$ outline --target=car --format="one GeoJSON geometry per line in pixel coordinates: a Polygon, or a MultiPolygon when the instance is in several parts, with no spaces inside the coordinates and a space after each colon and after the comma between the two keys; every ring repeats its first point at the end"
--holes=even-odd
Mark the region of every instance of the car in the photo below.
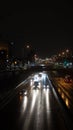
{"type": "Polygon", "coordinates": [[[35,88],[37,88],[39,84],[38,80],[37,82],[36,80],[34,83],[35,88]]]}
{"type": "Polygon", "coordinates": [[[38,75],[35,75],[34,78],[34,84],[37,88],[39,82],[39,78],[38,75]]]}
{"type": "Polygon", "coordinates": [[[64,80],[66,84],[67,83],[72,83],[72,79],[70,75],[66,75],[64,80]]]}
{"type": "Polygon", "coordinates": [[[19,94],[22,95],[27,96],[27,90],[25,89],[21,89],[23,90],[20,90],[19,94]]]}

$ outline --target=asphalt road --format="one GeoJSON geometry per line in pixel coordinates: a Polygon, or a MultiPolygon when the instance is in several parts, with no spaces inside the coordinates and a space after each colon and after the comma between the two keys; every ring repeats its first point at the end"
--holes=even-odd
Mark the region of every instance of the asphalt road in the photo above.
{"type": "Polygon", "coordinates": [[[34,79],[34,76],[31,76],[31,78],[29,78],[28,83],[24,86],[23,84],[23,87],[19,86],[19,87],[23,88],[22,89],[26,87],[27,93],[27,95],[23,94],[20,94],[20,89],[17,89],[16,95],[11,101],[11,102],[6,105],[0,112],[0,130],[35,130],[71,130],[72,126],[72,125],[68,117],[67,112],[68,111],[65,111],[57,96],[53,87],[51,84],[49,79],[48,79],[46,74],[42,75],[43,76],[38,78],[40,79],[34,79]],[[35,83],[35,82],[37,81],[38,82],[37,87],[35,83]]]}

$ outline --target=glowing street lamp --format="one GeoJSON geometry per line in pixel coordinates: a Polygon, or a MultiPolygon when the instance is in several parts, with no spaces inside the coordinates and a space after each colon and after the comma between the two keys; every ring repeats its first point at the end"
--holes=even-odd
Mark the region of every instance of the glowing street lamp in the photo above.
{"type": "Polygon", "coordinates": [[[62,55],[65,55],[65,52],[62,52],[62,55]]]}
{"type": "Polygon", "coordinates": [[[28,49],[31,47],[28,45],[25,47],[28,49]]]}
{"type": "Polygon", "coordinates": [[[69,53],[69,50],[67,48],[66,52],[69,53]]]}
{"type": "Polygon", "coordinates": [[[62,54],[59,54],[59,58],[61,55],[62,54]]]}

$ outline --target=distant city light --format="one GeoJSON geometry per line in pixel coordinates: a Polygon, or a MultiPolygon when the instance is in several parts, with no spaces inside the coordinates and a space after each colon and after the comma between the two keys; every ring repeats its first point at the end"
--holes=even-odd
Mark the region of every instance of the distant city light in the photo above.
{"type": "Polygon", "coordinates": [[[6,61],[9,62],[8,58],[6,61]]]}
{"type": "Polygon", "coordinates": [[[15,43],[13,42],[9,43],[12,45],[15,43]]]}
{"type": "Polygon", "coordinates": [[[14,62],[16,66],[17,62],[17,61],[14,62]]]}
{"type": "Polygon", "coordinates": [[[58,55],[61,56],[61,54],[58,55]]]}
{"type": "Polygon", "coordinates": [[[68,53],[69,51],[67,48],[66,52],[68,53]]]}
{"type": "Polygon", "coordinates": [[[62,55],[66,54],[64,53],[66,52],[62,52],[62,55]]]}
{"type": "Polygon", "coordinates": [[[30,46],[28,45],[25,47],[30,48],[30,46]]]}

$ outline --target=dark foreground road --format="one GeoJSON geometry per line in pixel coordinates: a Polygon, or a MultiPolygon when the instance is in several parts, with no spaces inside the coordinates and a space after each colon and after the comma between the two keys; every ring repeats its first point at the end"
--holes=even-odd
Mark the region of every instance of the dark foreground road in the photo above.
{"type": "MultiPolygon", "coordinates": [[[[72,129],[72,125],[69,118],[68,119],[67,111],[65,111],[56,94],[54,90],[52,85],[50,85],[50,80],[47,88],[43,88],[46,86],[44,85],[43,84],[43,80],[42,78],[39,85],[36,89],[33,83],[28,84],[30,88],[30,90],[27,96],[23,95],[20,95],[18,92],[15,97],[4,109],[0,111],[0,130],[70,130],[72,129]]],[[[46,80],[45,81],[46,83],[46,80]]]]}

